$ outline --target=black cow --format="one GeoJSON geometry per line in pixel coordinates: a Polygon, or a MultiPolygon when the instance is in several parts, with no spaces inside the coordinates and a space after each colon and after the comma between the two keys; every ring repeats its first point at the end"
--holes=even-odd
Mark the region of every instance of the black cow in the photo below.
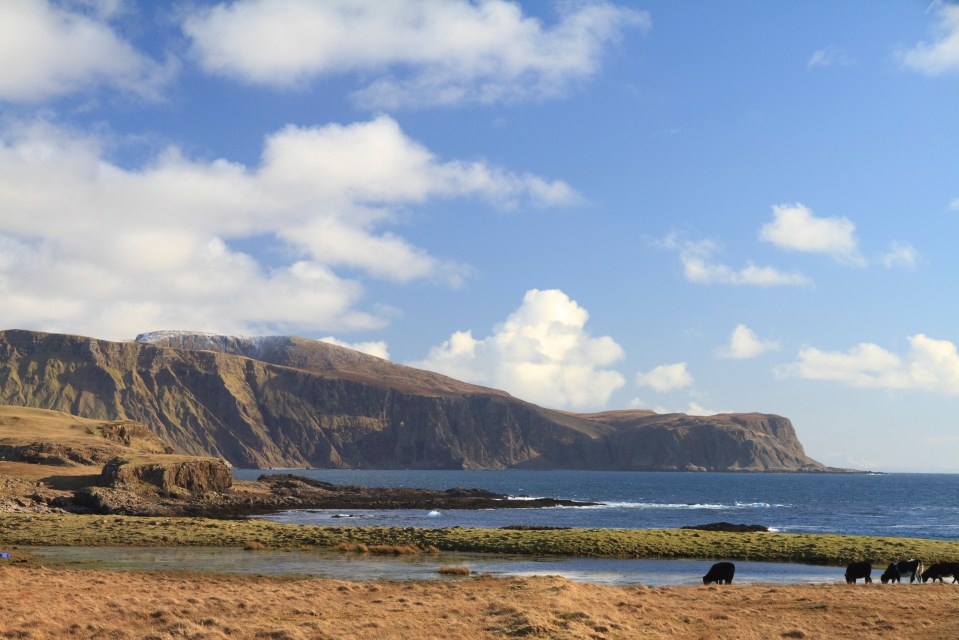
{"type": "Polygon", "coordinates": [[[921,560],[911,559],[909,560],[901,560],[891,563],[884,573],[881,575],[880,579],[883,584],[890,582],[900,582],[902,576],[908,575],[910,579],[910,584],[919,579],[923,569],[923,564],[921,560]]]}
{"type": "Polygon", "coordinates": [[[931,565],[928,569],[921,573],[921,578],[924,583],[931,579],[934,581],[938,579],[940,582],[944,582],[943,578],[949,576],[953,576],[953,583],[959,582],[959,562],[942,562],[931,565]]]}
{"type": "Polygon", "coordinates": [[[728,584],[732,583],[735,571],[735,565],[730,562],[719,562],[714,564],[703,578],[703,582],[706,586],[711,583],[728,584]]]}
{"type": "Polygon", "coordinates": [[[848,565],[845,574],[846,583],[855,584],[859,578],[864,578],[865,583],[872,583],[871,574],[872,569],[871,562],[867,561],[852,562],[848,565]]]}

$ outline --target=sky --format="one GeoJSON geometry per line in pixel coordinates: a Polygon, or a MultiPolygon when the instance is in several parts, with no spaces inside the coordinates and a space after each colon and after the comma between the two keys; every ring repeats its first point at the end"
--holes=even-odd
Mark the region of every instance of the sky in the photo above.
{"type": "Polygon", "coordinates": [[[244,0],[159,3],[116,0],[6,0],[0,4],[0,326],[126,340],[146,331],[175,329],[246,335],[300,334],[507,391],[545,407],[577,411],[638,408],[695,414],[760,411],[790,417],[809,455],[829,465],[888,471],[959,472],[959,252],[959,4],[952,2],[820,0],[793,2],[410,0],[244,0]]]}

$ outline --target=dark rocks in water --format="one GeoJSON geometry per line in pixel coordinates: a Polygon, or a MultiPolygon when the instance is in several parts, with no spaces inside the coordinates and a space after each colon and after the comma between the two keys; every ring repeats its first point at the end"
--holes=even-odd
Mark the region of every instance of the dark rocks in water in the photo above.
{"type": "MultiPolygon", "coordinates": [[[[77,491],[74,496],[75,510],[105,514],[160,516],[238,517],[295,509],[334,509],[346,512],[359,509],[413,509],[436,510],[515,508],[535,508],[559,506],[592,506],[596,503],[546,498],[516,500],[481,489],[451,489],[446,491],[401,487],[373,488],[349,485],[336,485],[291,474],[262,475],[256,482],[238,482],[223,492],[165,492],[158,488],[152,492],[142,490],[147,484],[131,485],[119,484],[115,487],[89,487],[77,491]],[[124,490],[123,486],[136,486],[137,490],[124,490]]],[[[356,517],[345,512],[334,516],[339,518],[356,517]]]]}
{"type": "Polygon", "coordinates": [[[372,488],[353,485],[336,485],[292,474],[260,475],[257,485],[267,485],[271,491],[271,496],[283,504],[282,509],[426,509],[430,510],[520,508],[536,508],[562,506],[594,506],[598,503],[547,498],[525,499],[519,500],[478,488],[455,488],[444,490],[402,487],[390,487],[372,488]]]}
{"type": "Polygon", "coordinates": [[[571,529],[571,527],[567,527],[543,525],[534,525],[521,524],[517,525],[507,525],[498,528],[505,530],[533,531],[550,530],[566,530],[571,529]]]}
{"type": "Polygon", "coordinates": [[[727,522],[717,522],[708,524],[684,526],[680,528],[683,529],[741,533],[752,532],[768,532],[769,528],[765,526],[756,524],[749,525],[745,524],[734,524],[727,522]]]}

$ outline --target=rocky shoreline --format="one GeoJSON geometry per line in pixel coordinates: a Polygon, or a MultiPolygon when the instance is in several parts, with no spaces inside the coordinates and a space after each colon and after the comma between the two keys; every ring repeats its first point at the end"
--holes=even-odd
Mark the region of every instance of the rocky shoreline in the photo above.
{"type": "Polygon", "coordinates": [[[529,509],[562,506],[593,506],[597,503],[547,498],[515,498],[477,488],[454,488],[443,490],[402,487],[373,488],[351,485],[335,485],[292,474],[262,475],[256,482],[236,482],[229,489],[219,492],[168,492],[144,490],[144,486],[119,483],[109,486],[86,487],[68,495],[49,493],[46,500],[33,498],[38,511],[57,509],[69,512],[109,515],[152,516],[190,516],[220,518],[235,518],[296,509],[330,509],[343,510],[382,509],[420,509],[431,510],[525,508],[529,509]]]}

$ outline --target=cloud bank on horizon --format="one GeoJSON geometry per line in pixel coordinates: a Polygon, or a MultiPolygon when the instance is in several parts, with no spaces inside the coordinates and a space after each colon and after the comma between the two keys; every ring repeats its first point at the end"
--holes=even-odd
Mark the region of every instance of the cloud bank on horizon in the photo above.
{"type": "MultiPolygon", "coordinates": [[[[877,9],[868,29],[849,8],[831,7],[829,31],[811,8],[781,7],[746,14],[652,0],[643,5],[605,0],[541,3],[488,0],[192,1],[169,7],[105,0],[10,0],[0,4],[0,324],[124,340],[157,326],[240,334],[297,333],[430,369],[556,408],[591,410],[626,406],[683,407],[690,413],[712,413],[711,406],[758,410],[756,396],[823,429],[819,449],[851,460],[854,439],[835,451],[825,410],[798,399],[797,389],[853,394],[878,423],[919,396],[932,412],[959,394],[959,363],[951,287],[959,193],[954,167],[959,140],[952,123],[959,69],[959,2],[877,9]],[[795,41],[773,43],[764,37],[785,19],[798,25],[795,41]]],[[[922,443],[956,444],[943,421],[930,418],[922,443]]]]}

